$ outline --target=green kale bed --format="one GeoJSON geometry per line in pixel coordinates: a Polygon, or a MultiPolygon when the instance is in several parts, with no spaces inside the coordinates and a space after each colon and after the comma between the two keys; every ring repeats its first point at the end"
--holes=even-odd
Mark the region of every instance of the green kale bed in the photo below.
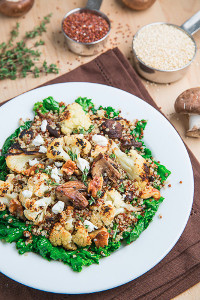
{"type": "MultiPolygon", "coordinates": [[[[164,198],[162,196],[158,201],[152,198],[144,200],[145,207],[145,212],[143,216],[137,216],[138,220],[133,229],[129,232],[123,232],[123,241],[116,242],[114,238],[109,240],[109,245],[103,248],[98,248],[94,245],[72,251],[67,251],[60,247],[54,247],[46,237],[33,235],[31,225],[27,225],[22,221],[11,215],[7,210],[0,212],[0,239],[10,243],[15,242],[18,250],[19,254],[23,254],[27,252],[33,252],[38,254],[49,261],[54,260],[61,261],[65,264],[69,265],[74,271],[80,272],[84,266],[88,266],[94,263],[99,264],[100,258],[108,256],[119,248],[123,242],[129,244],[137,239],[144,230],[148,227],[164,198]],[[32,236],[32,243],[27,243],[27,239],[24,235],[24,231],[29,231],[32,236]]],[[[24,125],[16,129],[14,133],[7,138],[2,148],[0,159],[0,180],[6,180],[6,177],[9,171],[6,165],[5,156],[8,150],[22,130],[29,129],[31,125],[31,121],[27,121],[24,125]]],[[[37,102],[34,106],[34,111],[36,115],[38,110],[42,113],[45,113],[49,111],[57,111],[58,113],[63,110],[63,105],[61,105],[51,97],[48,97],[41,102],[37,102]]],[[[144,149],[144,158],[152,158],[151,152],[144,144],[142,140],[143,134],[147,121],[142,120],[137,122],[135,129],[131,133],[137,141],[142,141],[144,149]]],[[[91,99],[80,97],[74,101],[80,104],[86,113],[90,108],[95,114],[96,110],[91,100],[91,99]]],[[[171,173],[166,167],[156,162],[154,162],[158,165],[157,172],[161,178],[161,182],[164,182],[171,173]]],[[[113,118],[118,116],[119,112],[109,106],[104,108],[107,118],[113,118]]]]}

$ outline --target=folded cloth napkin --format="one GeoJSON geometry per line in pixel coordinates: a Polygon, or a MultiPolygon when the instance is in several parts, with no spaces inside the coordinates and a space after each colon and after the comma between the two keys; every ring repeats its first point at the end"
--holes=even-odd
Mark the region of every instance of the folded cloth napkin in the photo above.
{"type": "MultiPolygon", "coordinates": [[[[108,300],[113,299],[117,300],[126,299],[170,299],[181,293],[200,281],[200,210],[200,203],[199,199],[200,191],[200,164],[189,149],[188,150],[193,167],[195,182],[195,191],[193,207],[188,223],[182,235],[176,245],[171,251],[158,265],[142,276],[122,286],[107,291],[94,294],[76,295],[57,295],[35,290],[21,285],[11,280],[3,275],[0,276],[0,299],[56,299],[91,299],[108,300]]],[[[135,95],[143,99],[158,110],[160,110],[150,96],[132,67],[119,50],[119,49],[110,50],[84,65],[45,84],[46,85],[61,82],[65,82],[80,81],[101,83],[119,88],[135,95]]],[[[123,277],[123,274],[118,275],[123,277]]]]}

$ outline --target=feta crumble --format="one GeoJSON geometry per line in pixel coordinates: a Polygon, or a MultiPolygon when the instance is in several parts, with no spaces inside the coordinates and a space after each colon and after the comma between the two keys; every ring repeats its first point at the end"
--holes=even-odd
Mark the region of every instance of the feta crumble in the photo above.
{"type": "Polygon", "coordinates": [[[43,146],[40,146],[39,151],[41,153],[47,153],[47,148],[43,146]]]}
{"type": "Polygon", "coordinates": [[[38,146],[42,145],[44,142],[44,141],[41,135],[37,135],[33,141],[33,143],[32,141],[33,145],[38,146]]]}
{"type": "Polygon", "coordinates": [[[98,229],[98,227],[97,227],[91,222],[87,220],[84,221],[84,226],[88,227],[87,228],[87,231],[90,232],[94,231],[94,229],[98,229]]]}
{"type": "Polygon", "coordinates": [[[29,165],[32,166],[33,166],[38,163],[38,161],[36,157],[35,159],[31,160],[29,158],[29,165]]]}
{"type": "Polygon", "coordinates": [[[79,157],[76,162],[77,164],[77,166],[83,173],[84,169],[90,170],[88,169],[90,169],[90,165],[88,161],[80,157],[79,157]]]}
{"type": "Polygon", "coordinates": [[[56,167],[52,169],[51,172],[51,178],[54,179],[58,184],[60,182],[59,171],[56,167]]]}
{"type": "Polygon", "coordinates": [[[23,192],[22,190],[22,195],[26,198],[30,198],[32,196],[32,192],[28,190],[24,190],[23,192]]]}
{"type": "Polygon", "coordinates": [[[64,202],[62,201],[58,201],[52,208],[52,212],[55,214],[61,213],[63,211],[64,207],[64,202]]]}
{"type": "Polygon", "coordinates": [[[46,131],[47,123],[48,125],[47,120],[43,120],[40,127],[41,127],[41,131],[44,132],[46,131]]]}
{"type": "Polygon", "coordinates": [[[62,167],[63,163],[64,162],[54,162],[55,166],[58,167],[62,167]]]}
{"type": "Polygon", "coordinates": [[[96,134],[92,136],[92,141],[98,145],[103,146],[103,147],[107,146],[108,142],[107,138],[103,136],[96,134]]]}

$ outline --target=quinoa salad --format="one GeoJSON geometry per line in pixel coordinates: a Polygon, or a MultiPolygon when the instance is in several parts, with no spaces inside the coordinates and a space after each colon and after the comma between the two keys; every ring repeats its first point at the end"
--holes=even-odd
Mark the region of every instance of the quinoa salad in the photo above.
{"type": "Polygon", "coordinates": [[[33,110],[35,114],[33,121],[24,121],[20,119],[20,126],[11,136],[7,138],[1,150],[0,163],[0,239],[10,243],[15,242],[19,253],[34,252],[49,260],[58,260],[68,265],[75,271],[80,272],[84,266],[88,266],[94,263],[98,264],[100,258],[108,256],[122,245],[130,244],[135,241],[148,226],[164,199],[160,192],[171,172],[164,166],[154,159],[150,150],[145,145],[143,141],[143,133],[148,121],[144,120],[129,121],[122,117],[120,112],[111,107],[96,107],[91,99],[79,97],[74,103],[66,105],[62,102],[57,102],[53,97],[49,97],[35,104],[33,110]]]}

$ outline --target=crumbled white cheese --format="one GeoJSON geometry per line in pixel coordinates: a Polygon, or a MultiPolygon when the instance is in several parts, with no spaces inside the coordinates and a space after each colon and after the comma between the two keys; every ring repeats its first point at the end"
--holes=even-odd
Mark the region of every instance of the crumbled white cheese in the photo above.
{"type": "Polygon", "coordinates": [[[45,132],[46,130],[47,125],[47,123],[48,125],[47,120],[43,120],[40,127],[42,132],[45,132]]]}
{"type": "Polygon", "coordinates": [[[55,214],[61,213],[63,211],[64,207],[64,202],[62,201],[58,201],[52,208],[52,212],[55,214]]]}
{"type": "Polygon", "coordinates": [[[41,153],[47,153],[47,148],[43,146],[40,146],[39,151],[41,153]]]}
{"type": "Polygon", "coordinates": [[[64,162],[55,162],[53,163],[57,166],[55,167],[62,167],[63,163],[64,162]]]}
{"type": "Polygon", "coordinates": [[[41,199],[40,199],[35,202],[35,205],[38,207],[42,206],[46,207],[51,204],[52,200],[50,197],[45,197],[41,199]]]}
{"type": "Polygon", "coordinates": [[[22,190],[22,195],[26,198],[30,198],[32,196],[32,192],[28,190],[24,190],[23,192],[22,190]]]}
{"type": "Polygon", "coordinates": [[[90,170],[88,169],[90,169],[90,165],[88,161],[80,157],[79,157],[76,162],[77,164],[77,166],[83,173],[84,169],[90,170]]]}
{"type": "Polygon", "coordinates": [[[83,134],[79,134],[80,139],[81,138],[84,138],[84,135],[83,134]]]}
{"type": "Polygon", "coordinates": [[[36,157],[35,159],[31,160],[29,158],[29,165],[32,166],[33,166],[38,163],[38,161],[36,157]]]}
{"type": "Polygon", "coordinates": [[[93,229],[98,229],[98,227],[97,227],[91,222],[87,220],[84,221],[84,226],[86,226],[88,232],[91,232],[95,230],[93,229]]]}
{"type": "Polygon", "coordinates": [[[54,179],[58,184],[60,182],[59,171],[56,167],[52,169],[51,172],[51,178],[54,179]]]}
{"type": "Polygon", "coordinates": [[[96,134],[92,136],[92,141],[98,145],[103,146],[103,147],[107,146],[108,142],[107,138],[103,136],[96,134]]]}
{"type": "Polygon", "coordinates": [[[37,135],[33,141],[32,140],[33,145],[38,146],[42,145],[44,142],[44,141],[41,135],[37,135]]]}

